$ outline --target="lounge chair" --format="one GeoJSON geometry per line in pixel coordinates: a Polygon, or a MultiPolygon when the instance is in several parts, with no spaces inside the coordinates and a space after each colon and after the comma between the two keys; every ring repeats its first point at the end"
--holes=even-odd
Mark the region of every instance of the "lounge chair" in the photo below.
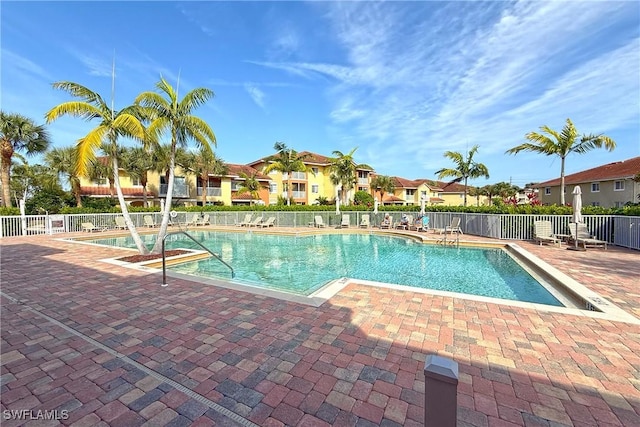
{"type": "Polygon", "coordinates": [[[108,230],[108,227],[104,226],[96,226],[91,222],[85,222],[81,223],[81,230],[84,232],[103,232],[108,230]]]}
{"type": "Polygon", "coordinates": [[[275,225],[275,220],[276,218],[272,216],[273,217],[269,217],[267,220],[263,222],[258,224],[257,226],[266,228],[267,227],[271,227],[275,225]]]}
{"type": "Polygon", "coordinates": [[[413,224],[410,223],[410,229],[414,229],[417,231],[428,231],[429,225],[429,217],[425,215],[426,216],[419,217],[413,221],[413,224]]]}
{"type": "Polygon", "coordinates": [[[571,234],[571,238],[574,242],[577,240],[578,245],[582,244],[582,245],[586,250],[587,246],[596,247],[603,246],[606,251],[607,248],[607,242],[603,240],[598,239],[590,233],[586,225],[587,224],[579,223],[577,224],[577,234],[576,232],[576,223],[569,223],[569,229],[571,234]],[[576,233],[578,238],[576,239],[576,233]]]}
{"type": "Polygon", "coordinates": [[[360,222],[359,227],[364,228],[369,228],[370,226],[370,218],[369,214],[363,214],[360,222]]]}
{"type": "Polygon", "coordinates": [[[144,226],[149,227],[159,227],[160,224],[155,223],[155,222],[152,216],[150,215],[145,215],[143,218],[144,226]]]}
{"type": "Polygon", "coordinates": [[[117,229],[127,229],[127,224],[126,226],[125,218],[121,216],[118,216],[114,218],[116,224],[114,228],[117,229]]]}
{"type": "Polygon", "coordinates": [[[453,217],[451,221],[450,225],[446,226],[443,232],[446,233],[448,232],[452,234],[455,232],[456,233],[463,234],[460,224],[461,220],[460,217],[453,217]]]}
{"type": "Polygon", "coordinates": [[[408,230],[410,226],[413,222],[413,217],[412,215],[408,215],[405,217],[405,221],[402,220],[396,224],[396,228],[399,229],[401,229],[408,230]]]}
{"type": "Polygon", "coordinates": [[[195,214],[194,214],[191,220],[187,220],[185,224],[183,225],[187,226],[192,225],[197,227],[200,217],[198,213],[195,214]]]}
{"type": "Polygon", "coordinates": [[[253,226],[257,227],[261,224],[263,220],[263,216],[257,216],[253,221],[249,223],[248,227],[253,227],[253,226]]]}
{"type": "Polygon", "coordinates": [[[315,227],[322,228],[326,227],[326,225],[323,221],[322,216],[317,215],[314,217],[314,221],[309,223],[310,228],[311,226],[315,227]]]}
{"type": "Polygon", "coordinates": [[[202,225],[202,226],[206,225],[210,225],[210,215],[208,214],[204,214],[202,217],[198,218],[195,224],[194,225],[198,226],[202,225]]]}
{"type": "Polygon", "coordinates": [[[343,214],[342,217],[341,223],[341,227],[346,228],[344,227],[349,228],[350,226],[350,215],[346,214],[343,214]]]}
{"type": "Polygon", "coordinates": [[[380,229],[390,229],[393,225],[393,218],[390,214],[388,217],[386,215],[385,217],[382,221],[380,225],[380,229]]]}
{"type": "Polygon", "coordinates": [[[549,243],[558,244],[558,246],[561,246],[561,241],[552,231],[552,226],[551,221],[546,221],[540,220],[534,222],[534,241],[538,241],[541,246],[544,243],[549,243]]]}
{"type": "Polygon", "coordinates": [[[236,224],[236,226],[250,226],[248,225],[252,222],[251,221],[252,214],[248,213],[250,214],[246,214],[244,220],[236,224]]]}

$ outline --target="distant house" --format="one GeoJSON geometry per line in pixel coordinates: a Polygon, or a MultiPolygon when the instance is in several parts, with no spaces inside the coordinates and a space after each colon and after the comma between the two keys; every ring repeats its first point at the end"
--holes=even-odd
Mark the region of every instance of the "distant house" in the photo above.
{"type": "MultiPolygon", "coordinates": [[[[571,203],[573,189],[577,184],[581,187],[583,205],[587,205],[607,207],[620,207],[629,202],[638,202],[638,194],[640,194],[640,184],[632,179],[640,172],[640,156],[629,159],[607,164],[565,176],[565,203],[571,203]]],[[[544,205],[560,204],[560,178],[536,184],[539,190],[538,197],[544,205]]]]}
{"type": "MultiPolygon", "coordinates": [[[[394,176],[392,178],[395,188],[393,194],[385,194],[381,203],[388,205],[408,205],[419,206],[423,199],[426,206],[440,205],[453,206],[462,206],[464,202],[465,186],[458,183],[449,183],[425,179],[418,179],[412,180],[400,177],[394,176]]],[[[469,204],[487,204],[487,196],[481,196],[478,197],[467,195],[468,203],[469,204]]],[[[373,197],[379,197],[379,192],[372,190],[373,197]]],[[[467,187],[467,194],[472,187],[467,187]]]]}

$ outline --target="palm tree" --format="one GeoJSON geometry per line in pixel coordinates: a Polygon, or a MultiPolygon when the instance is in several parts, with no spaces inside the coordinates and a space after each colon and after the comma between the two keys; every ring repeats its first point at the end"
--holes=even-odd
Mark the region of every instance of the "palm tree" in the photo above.
{"type": "Polygon", "coordinates": [[[367,165],[356,165],[353,159],[353,155],[358,147],[356,147],[346,154],[336,150],[332,153],[334,158],[330,159],[330,164],[329,169],[331,173],[330,179],[333,184],[342,186],[342,204],[346,206],[347,200],[348,192],[353,189],[357,181],[356,170],[365,167],[367,165]]]}
{"type": "Polygon", "coordinates": [[[609,137],[604,135],[591,135],[583,134],[580,138],[577,131],[571,120],[568,117],[565,125],[560,133],[551,129],[547,126],[540,127],[541,131],[548,135],[534,132],[526,133],[525,138],[531,142],[525,142],[506,151],[507,154],[516,154],[522,151],[531,151],[549,156],[556,155],[561,158],[560,187],[561,206],[565,204],[565,160],[568,155],[573,152],[583,154],[596,148],[601,148],[604,146],[608,151],[612,151],[616,146],[615,141],[609,137]]]}
{"type": "MultiPolygon", "coordinates": [[[[193,115],[193,111],[215,95],[212,90],[204,88],[197,88],[190,91],[179,101],[177,91],[163,78],[155,85],[159,92],[144,92],[136,97],[135,104],[143,106],[151,122],[148,128],[149,133],[157,140],[163,133],[170,133],[169,171],[167,193],[165,206],[171,206],[174,184],[176,152],[178,146],[184,147],[189,140],[194,140],[199,147],[209,150],[216,145],[216,137],[209,125],[202,119],[193,115]]],[[[152,252],[157,253],[161,252],[162,241],[166,233],[169,220],[169,208],[164,210],[158,236],[152,252]]]]}
{"type": "Polygon", "coordinates": [[[181,165],[184,168],[194,173],[200,180],[202,184],[202,206],[206,206],[207,196],[207,191],[209,176],[211,175],[215,176],[226,175],[229,169],[227,164],[223,160],[210,150],[202,148],[198,153],[185,153],[184,159],[176,160],[176,163],[181,165]]]}
{"type": "Polygon", "coordinates": [[[77,158],[77,154],[76,147],[70,146],[69,147],[59,148],[55,148],[49,151],[45,155],[45,163],[59,175],[66,175],[71,188],[71,192],[75,198],[77,207],[82,207],[80,178],[76,172],[77,158]]]}
{"type": "Polygon", "coordinates": [[[294,150],[287,147],[285,143],[281,142],[275,142],[274,147],[278,154],[269,157],[265,160],[271,163],[264,169],[264,173],[267,174],[272,171],[276,171],[288,175],[287,180],[287,205],[290,206],[292,184],[291,186],[292,172],[307,172],[312,169],[304,163],[304,160],[308,158],[309,154],[300,155],[294,150]]]}
{"type": "Polygon", "coordinates": [[[29,118],[19,114],[10,114],[0,111],[0,181],[2,185],[3,192],[2,197],[4,207],[12,207],[10,187],[11,167],[11,160],[15,152],[25,152],[26,156],[44,152],[48,148],[50,141],[48,133],[43,125],[37,125],[29,118]]]}
{"type": "Polygon", "coordinates": [[[473,158],[478,150],[478,145],[474,145],[469,152],[466,160],[461,153],[449,151],[444,152],[444,156],[452,160],[456,165],[455,169],[445,168],[436,171],[439,180],[440,179],[451,177],[455,178],[450,183],[458,183],[464,180],[464,206],[467,206],[467,184],[469,178],[474,179],[482,177],[489,178],[488,168],[484,164],[475,162],[473,158]]]}
{"type": "Polygon", "coordinates": [[[127,107],[119,111],[115,110],[106,103],[99,94],[79,84],[72,82],[55,82],[53,87],[67,92],[78,100],[64,102],[48,111],[45,116],[47,123],[51,123],[62,116],[68,115],[88,120],[99,119],[99,124],[84,137],[79,139],[76,147],[77,153],[77,160],[76,171],[79,176],[86,176],[90,164],[96,158],[95,153],[101,147],[106,150],[111,162],[112,174],[122,214],[137,248],[141,254],[148,254],[148,250],[142,241],[130,217],[119,180],[118,149],[118,137],[125,136],[143,142],[147,140],[145,130],[140,120],[140,110],[134,106],[127,107]]]}
{"type": "Polygon", "coordinates": [[[376,175],[371,182],[371,188],[375,190],[376,188],[380,193],[380,200],[381,204],[385,193],[389,193],[392,194],[395,190],[395,186],[393,178],[385,175],[376,175]]]}
{"type": "Polygon", "coordinates": [[[260,199],[259,192],[263,185],[256,179],[257,171],[250,176],[243,172],[239,173],[240,178],[244,179],[241,185],[237,190],[238,194],[242,194],[249,193],[252,197],[252,201],[249,202],[251,204],[254,199],[260,199]]]}
{"type": "Polygon", "coordinates": [[[142,147],[133,147],[125,150],[123,160],[124,165],[123,167],[131,178],[140,180],[140,184],[143,188],[143,207],[147,207],[147,196],[148,174],[149,170],[153,169],[153,159],[150,152],[146,149],[142,147]]]}

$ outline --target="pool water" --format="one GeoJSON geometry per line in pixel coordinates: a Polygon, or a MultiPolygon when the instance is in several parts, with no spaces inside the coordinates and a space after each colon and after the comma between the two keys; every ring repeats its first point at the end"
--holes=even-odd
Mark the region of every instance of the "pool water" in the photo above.
{"type": "MultiPolygon", "coordinates": [[[[298,236],[249,233],[206,232],[192,231],[191,235],[233,267],[236,275],[234,280],[246,284],[304,295],[309,295],[330,281],[344,277],[403,285],[419,288],[439,290],[558,306],[563,306],[552,294],[517,263],[505,250],[498,248],[458,248],[427,245],[406,238],[368,234],[334,234],[298,236]]],[[[217,260],[212,258],[167,267],[173,271],[202,277],[230,279],[230,270],[217,260]]],[[[92,240],[91,242],[113,246],[136,248],[131,237],[92,240]]],[[[166,248],[198,247],[184,236],[177,235],[166,238],[166,248]]],[[[152,245],[155,235],[142,236],[146,244],[152,245]]]]}

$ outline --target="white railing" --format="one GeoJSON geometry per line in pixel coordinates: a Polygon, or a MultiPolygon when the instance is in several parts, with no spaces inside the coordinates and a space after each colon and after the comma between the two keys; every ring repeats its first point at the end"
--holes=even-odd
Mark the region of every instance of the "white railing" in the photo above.
{"type": "MultiPolygon", "coordinates": [[[[428,212],[430,228],[443,228],[451,223],[453,217],[461,217],[460,225],[465,234],[480,236],[504,240],[531,240],[533,236],[533,223],[537,220],[551,220],[553,233],[570,235],[569,226],[571,215],[523,215],[441,212],[428,212]]],[[[99,227],[115,228],[115,218],[120,213],[100,213],[96,214],[6,216],[0,216],[0,238],[25,235],[42,234],[50,234],[81,231],[82,222],[90,222],[99,227]]],[[[640,216],[594,215],[585,215],[583,219],[591,233],[599,239],[605,240],[614,245],[640,250],[640,216]]],[[[334,211],[277,212],[209,211],[211,225],[235,225],[244,219],[245,214],[251,213],[254,218],[259,215],[266,217],[275,216],[277,226],[304,227],[313,222],[315,216],[320,215],[327,226],[336,226],[340,224],[341,214],[336,215],[334,211]]],[[[371,225],[376,226],[383,220],[384,212],[376,213],[363,211],[359,212],[347,212],[351,217],[351,224],[359,224],[363,214],[369,214],[371,225]]],[[[161,222],[161,214],[157,212],[130,213],[135,226],[144,226],[143,216],[151,215],[156,223],[161,222]]],[[[175,223],[185,223],[199,212],[177,212],[178,216],[171,221],[175,223]]],[[[389,212],[397,222],[400,218],[402,212],[389,212]]],[[[305,192],[293,192],[294,197],[304,196],[305,192]]]]}
{"type": "Polygon", "coordinates": [[[369,183],[369,179],[367,178],[358,178],[357,183],[363,185],[368,185],[369,183]]]}
{"type": "Polygon", "coordinates": [[[292,191],[292,197],[295,199],[302,199],[306,198],[306,191],[292,191]]]}
{"type": "MultiPolygon", "coordinates": [[[[222,192],[220,187],[206,187],[206,192],[207,196],[221,196],[222,192]]],[[[202,196],[203,188],[204,187],[197,187],[197,196],[202,196]]]]}

